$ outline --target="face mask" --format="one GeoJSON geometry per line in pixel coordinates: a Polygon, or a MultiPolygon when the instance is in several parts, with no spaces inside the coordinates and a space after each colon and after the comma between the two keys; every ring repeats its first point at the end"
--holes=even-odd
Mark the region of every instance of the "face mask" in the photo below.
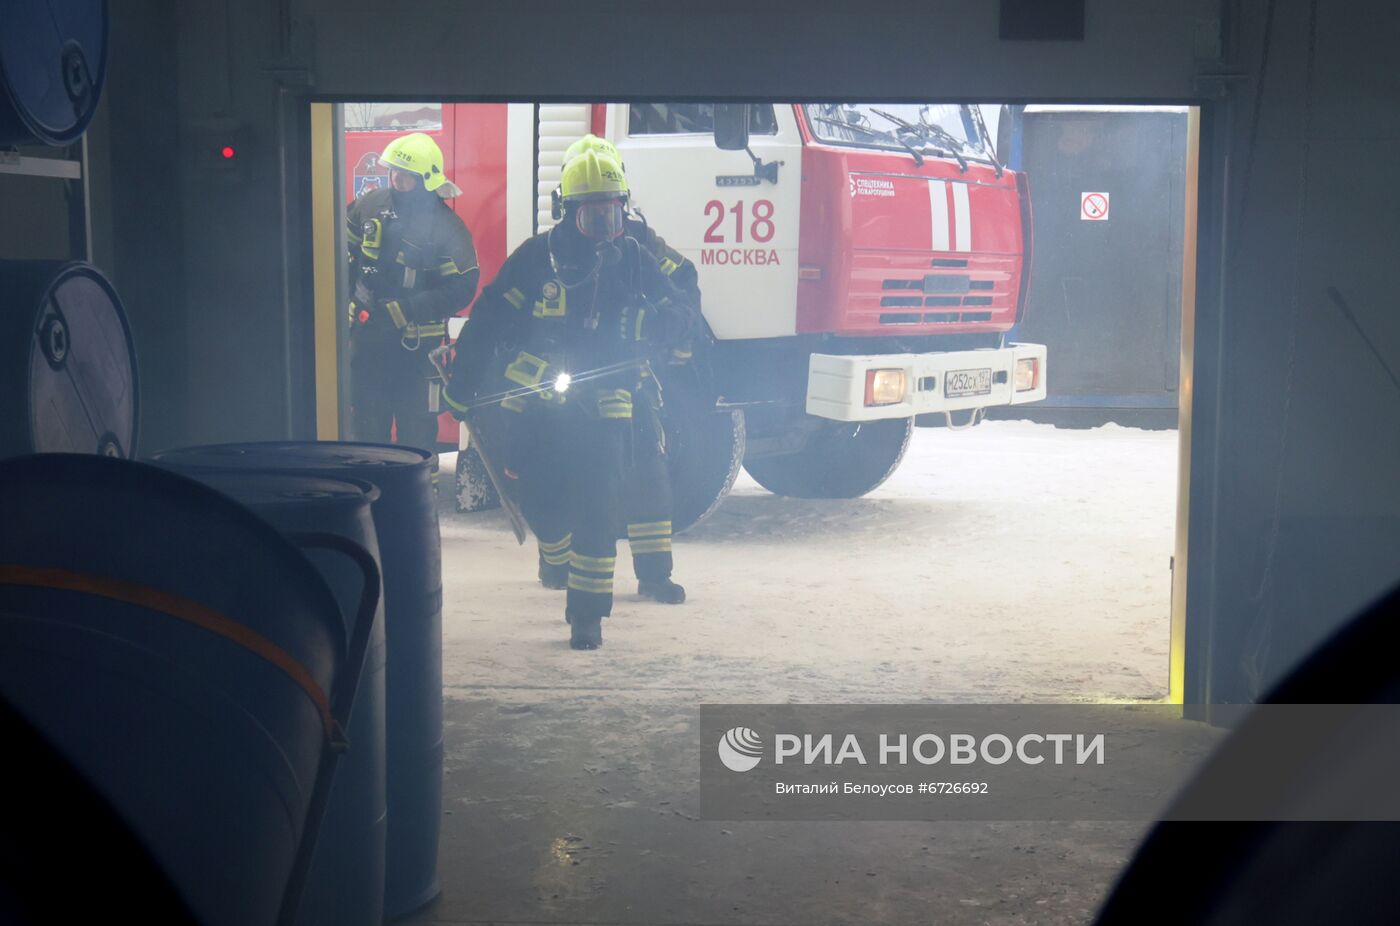
{"type": "Polygon", "coordinates": [[[599,202],[582,203],[578,206],[576,214],[576,227],[586,237],[595,241],[610,241],[620,236],[624,232],[622,203],[616,199],[599,202]]]}

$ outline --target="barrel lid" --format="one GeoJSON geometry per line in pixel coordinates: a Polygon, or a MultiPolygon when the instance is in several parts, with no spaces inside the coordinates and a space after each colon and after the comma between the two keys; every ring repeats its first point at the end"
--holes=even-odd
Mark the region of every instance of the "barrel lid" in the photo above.
{"type": "Polygon", "coordinates": [[[425,466],[432,457],[429,451],[404,446],[355,442],[328,441],[312,442],[282,441],[221,444],[174,449],[156,454],[153,459],[161,464],[175,467],[288,471],[303,470],[321,470],[345,468],[348,473],[378,467],[384,468],[425,466]]]}
{"type": "Polygon", "coordinates": [[[379,497],[379,489],[370,483],[358,480],[328,479],[314,476],[253,471],[210,471],[195,473],[194,478],[256,511],[287,507],[305,508],[309,506],[337,506],[349,504],[370,504],[379,497]]]}
{"type": "Polygon", "coordinates": [[[66,145],[81,136],[97,106],[106,71],[108,20],[106,0],[0,0],[0,92],[6,93],[29,132],[48,145],[66,145]]]}
{"type": "Polygon", "coordinates": [[[140,406],[136,356],[128,320],[113,286],[97,268],[82,262],[48,266],[42,272],[52,275],[31,319],[28,371],[29,445],[35,452],[78,452],[120,457],[134,456],[138,435],[140,406]]]}

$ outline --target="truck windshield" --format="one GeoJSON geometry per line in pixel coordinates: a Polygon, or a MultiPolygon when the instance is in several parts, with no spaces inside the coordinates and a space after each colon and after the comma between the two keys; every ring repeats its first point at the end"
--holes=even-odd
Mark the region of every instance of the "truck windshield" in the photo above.
{"type": "Polygon", "coordinates": [[[840,104],[806,104],[804,108],[812,131],[817,140],[827,144],[858,147],[874,147],[901,150],[912,146],[931,154],[942,151],[953,157],[990,161],[990,145],[980,129],[980,122],[970,105],[948,104],[840,104]]]}

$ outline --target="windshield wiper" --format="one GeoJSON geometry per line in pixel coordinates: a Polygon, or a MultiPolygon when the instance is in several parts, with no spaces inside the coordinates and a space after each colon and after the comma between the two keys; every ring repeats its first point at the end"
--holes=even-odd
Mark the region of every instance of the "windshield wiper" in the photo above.
{"type": "Polygon", "coordinates": [[[877,138],[886,138],[891,137],[888,132],[879,131],[854,123],[833,119],[826,117],[813,115],[811,119],[844,129],[859,132],[877,138]]]}
{"type": "Polygon", "coordinates": [[[1004,169],[995,150],[995,142],[989,137],[984,119],[982,115],[980,105],[971,107],[978,130],[982,134],[983,146],[995,169],[996,179],[1002,179],[1004,169]]]}
{"type": "Polygon", "coordinates": [[[896,134],[885,131],[877,131],[857,124],[844,122],[820,116],[811,116],[814,120],[836,126],[845,129],[857,131],[876,139],[887,139],[895,141],[907,150],[914,159],[917,168],[923,165],[923,158],[920,152],[911,146],[896,134]]]}
{"type": "MultiPolygon", "coordinates": [[[[913,133],[919,136],[922,142],[926,140],[918,127],[882,110],[872,107],[871,111],[893,123],[899,128],[913,133]]],[[[897,132],[885,133],[900,144],[913,156],[916,167],[922,167],[924,162],[923,154],[907,142],[897,132]]]]}
{"type": "Polygon", "coordinates": [[[963,143],[940,126],[922,120],[917,124],[911,123],[892,114],[872,107],[872,111],[901,127],[920,136],[925,147],[932,147],[931,143],[935,137],[944,143],[944,147],[931,149],[939,156],[954,158],[958,163],[962,174],[968,171],[968,160],[960,153],[963,143]]]}
{"type": "Polygon", "coordinates": [[[961,173],[967,173],[968,165],[967,159],[958,151],[964,146],[962,142],[941,126],[923,121],[921,116],[920,126],[926,138],[931,136],[944,142],[948,149],[948,155],[953,157],[958,162],[961,173]]]}

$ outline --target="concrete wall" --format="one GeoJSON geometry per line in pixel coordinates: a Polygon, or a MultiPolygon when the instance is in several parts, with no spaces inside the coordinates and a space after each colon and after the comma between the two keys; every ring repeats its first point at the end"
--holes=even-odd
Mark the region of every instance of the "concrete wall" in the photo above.
{"type": "Polygon", "coordinates": [[[108,85],[88,133],[94,262],[110,275],[129,316],[137,349],[143,408],[139,450],[144,453],[183,441],[188,431],[190,348],[187,338],[185,253],[181,203],[182,166],[177,113],[176,48],[178,34],[173,0],[131,0],[114,6],[109,38],[108,85]]]}
{"type": "Polygon", "coordinates": [[[1223,310],[1204,334],[1220,352],[1197,366],[1198,430],[1193,492],[1189,643],[1197,654],[1196,693],[1213,702],[1249,700],[1342,619],[1400,578],[1400,386],[1391,371],[1400,370],[1400,314],[1396,310],[1392,264],[1400,246],[1400,182],[1391,168],[1400,153],[1400,73],[1392,64],[1399,31],[1394,13],[1377,4],[1314,4],[1306,0],[1250,1],[1242,12],[1235,70],[1263,76],[1240,84],[1230,116],[1230,157],[1223,310]],[[1329,289],[1355,314],[1355,327],[1329,289]],[[1265,55],[1265,25],[1272,31],[1265,55]]]}
{"type": "Polygon", "coordinates": [[[161,417],[147,428],[165,442],[311,435],[309,270],[304,101],[311,95],[592,99],[622,96],[905,97],[1171,102],[1217,99],[1206,120],[1202,243],[1225,242],[1224,257],[1203,268],[1198,313],[1188,633],[1188,695],[1220,701],[1248,700],[1309,644],[1400,573],[1395,517],[1400,514],[1400,481],[1392,476],[1400,438],[1400,391],[1325,291],[1336,286],[1383,360],[1400,367],[1400,321],[1387,298],[1397,234],[1397,73],[1392,64],[1396,37],[1379,4],[1334,5],[1318,13],[1314,39],[1308,0],[1193,0],[1088,0],[1084,42],[1000,42],[996,4],[946,0],[877,0],[825,15],[804,3],[601,3],[579,10],[547,0],[494,4],[422,0],[406,18],[371,0],[205,0],[176,4],[137,0],[112,6],[120,30],[176,44],[130,66],[146,78],[111,85],[113,158],[133,119],[178,123],[178,163],[142,214],[114,208],[112,239],[131,242],[157,224],[172,238],[170,275],[118,255],[117,268],[145,288],[164,275],[172,288],[151,296],[150,315],[168,321],[167,338],[185,345],[184,357],[145,375],[161,417]],[[193,154],[221,124],[245,140],[247,154],[234,174],[205,167],[193,154]],[[1273,9],[1267,72],[1259,82],[1266,10],[1273,9]],[[1223,82],[1199,78],[1220,73],[1241,75],[1223,82]]]}

